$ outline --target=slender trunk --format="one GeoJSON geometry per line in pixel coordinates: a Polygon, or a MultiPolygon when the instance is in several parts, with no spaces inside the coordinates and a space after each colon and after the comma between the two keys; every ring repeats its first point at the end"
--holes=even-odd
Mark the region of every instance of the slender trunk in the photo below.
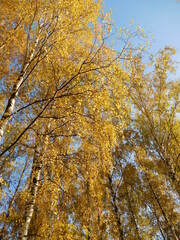
{"type": "Polygon", "coordinates": [[[146,178],[148,182],[148,184],[152,192],[154,197],[157,202],[159,207],[166,222],[168,227],[174,238],[174,239],[178,240],[179,239],[176,234],[172,227],[171,223],[170,223],[168,218],[163,208],[162,207],[158,197],[154,190],[152,185],[149,180],[147,176],[147,175],[146,173],[146,178]]]}
{"type": "Polygon", "coordinates": [[[27,71],[35,55],[36,49],[39,42],[39,34],[38,37],[37,36],[36,41],[33,49],[29,57],[29,59],[25,64],[21,72],[14,85],[13,88],[11,95],[8,101],[8,103],[3,115],[2,116],[0,120],[0,144],[2,141],[2,139],[4,135],[5,130],[10,119],[14,111],[16,99],[19,93],[20,88],[23,83],[25,79],[25,77],[27,73],[27,71]]]}
{"type": "Polygon", "coordinates": [[[163,240],[167,240],[166,239],[163,232],[161,224],[157,215],[155,211],[154,210],[154,214],[156,218],[159,229],[163,238],[163,240]]]}
{"type": "Polygon", "coordinates": [[[159,228],[159,230],[163,239],[164,240],[166,240],[165,234],[163,232],[162,226],[158,216],[155,210],[155,209],[152,208],[151,205],[150,206],[144,198],[145,203],[148,208],[150,208],[150,209],[152,213],[155,217],[157,222],[157,224],[159,228]]]}
{"type": "Polygon", "coordinates": [[[40,151],[40,147],[41,145],[40,143],[38,148],[36,145],[35,151],[33,163],[31,176],[30,183],[30,188],[29,186],[30,193],[28,201],[26,205],[25,212],[25,217],[21,227],[19,236],[19,240],[28,240],[28,236],[30,224],[33,216],[36,200],[38,196],[38,191],[40,180],[41,173],[42,169],[42,160],[44,153],[46,150],[46,143],[44,143],[40,151]]]}
{"type": "Polygon", "coordinates": [[[114,209],[114,213],[116,218],[116,223],[118,228],[120,240],[125,240],[124,234],[121,224],[120,217],[118,212],[118,208],[116,202],[116,196],[113,189],[112,181],[112,177],[110,175],[108,178],[109,180],[109,184],[110,190],[112,197],[112,205],[114,209]]]}

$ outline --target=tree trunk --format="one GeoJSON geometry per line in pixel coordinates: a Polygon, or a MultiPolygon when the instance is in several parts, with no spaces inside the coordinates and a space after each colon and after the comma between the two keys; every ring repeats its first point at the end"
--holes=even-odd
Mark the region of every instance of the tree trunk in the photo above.
{"type": "Polygon", "coordinates": [[[23,83],[25,79],[25,77],[27,73],[27,71],[35,55],[36,49],[39,42],[39,38],[40,32],[39,32],[38,36],[36,39],[34,47],[30,54],[28,61],[25,64],[21,72],[14,85],[13,88],[11,95],[8,101],[8,103],[3,115],[2,116],[0,120],[0,144],[2,141],[2,139],[4,135],[5,130],[10,119],[14,111],[16,99],[19,93],[20,88],[23,83]]]}
{"type": "Polygon", "coordinates": [[[36,146],[35,149],[34,157],[31,175],[30,184],[30,188],[29,186],[30,193],[28,201],[25,208],[25,213],[24,222],[23,222],[21,227],[19,236],[19,240],[27,240],[28,238],[30,224],[33,216],[36,200],[38,196],[38,191],[40,180],[42,168],[42,162],[43,156],[46,151],[46,145],[47,147],[46,140],[43,144],[43,146],[41,147],[42,144],[37,143],[39,147],[36,146]]]}
{"type": "Polygon", "coordinates": [[[169,230],[172,234],[175,240],[178,240],[179,239],[176,234],[166,214],[160,202],[158,197],[153,188],[152,184],[151,184],[147,175],[146,173],[146,178],[148,182],[148,184],[152,192],[154,197],[157,202],[159,207],[166,222],[169,230]]]}
{"type": "Polygon", "coordinates": [[[116,217],[116,223],[118,228],[119,234],[119,238],[120,240],[124,240],[125,239],[124,234],[122,227],[121,221],[120,218],[118,211],[118,207],[116,203],[116,194],[114,192],[112,182],[112,178],[109,174],[108,178],[109,182],[109,186],[112,197],[112,205],[114,209],[115,219],[116,217]]]}

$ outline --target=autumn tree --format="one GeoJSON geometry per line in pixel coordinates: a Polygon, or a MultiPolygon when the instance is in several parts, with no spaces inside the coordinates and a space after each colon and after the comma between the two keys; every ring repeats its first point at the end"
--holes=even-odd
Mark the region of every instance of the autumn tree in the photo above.
{"type": "Polygon", "coordinates": [[[145,46],[139,44],[133,38],[146,37],[141,28],[137,28],[134,32],[127,29],[116,31],[116,37],[119,44],[119,52],[113,48],[109,40],[114,26],[109,13],[104,13],[101,1],[52,1],[36,0],[24,1],[1,1],[0,39],[1,119],[0,125],[1,157],[0,171],[1,175],[1,207],[0,216],[1,238],[6,239],[116,239],[179,239],[178,215],[179,173],[179,82],[169,80],[169,74],[174,72],[172,57],[174,50],[170,48],[161,51],[149,61],[143,57],[145,46]],[[150,66],[150,72],[146,69],[147,62],[150,66]]]}
{"type": "Polygon", "coordinates": [[[66,157],[73,149],[76,141],[81,145],[82,141],[99,142],[103,141],[102,133],[107,135],[103,143],[114,146],[115,140],[115,131],[111,119],[112,108],[111,91],[115,78],[111,84],[115,60],[123,59],[127,42],[123,45],[121,53],[117,53],[104,44],[109,34],[111,26],[108,22],[109,15],[104,15],[100,2],[91,1],[87,2],[58,2],[34,1],[29,2],[21,1],[14,4],[10,1],[4,1],[1,8],[2,16],[8,15],[7,19],[2,21],[3,32],[2,34],[3,40],[1,44],[1,58],[9,61],[2,61],[2,95],[4,100],[2,107],[3,111],[1,119],[1,171],[4,185],[2,191],[3,207],[7,208],[3,224],[3,234],[10,234],[21,239],[27,239],[31,222],[33,218],[35,205],[39,196],[39,190],[40,180],[46,187],[46,178],[50,181],[55,181],[56,174],[60,176],[61,172],[54,173],[53,160],[57,161],[58,155],[66,157]],[[14,222],[14,212],[13,207],[17,205],[23,205],[23,217],[14,222]],[[21,171],[22,163],[26,162],[18,183],[12,192],[11,181],[18,176],[17,172],[21,171]],[[8,201],[6,197],[8,193],[12,196],[13,201],[8,201]],[[95,128],[93,136],[88,133],[91,128],[95,128]],[[103,19],[105,23],[102,27],[99,19],[103,19]],[[70,24],[70,18],[75,24],[70,24]],[[44,142],[48,142],[48,146],[46,147],[44,142]],[[19,190],[23,183],[23,190],[19,190]],[[55,149],[50,152],[50,148],[55,149]]]}

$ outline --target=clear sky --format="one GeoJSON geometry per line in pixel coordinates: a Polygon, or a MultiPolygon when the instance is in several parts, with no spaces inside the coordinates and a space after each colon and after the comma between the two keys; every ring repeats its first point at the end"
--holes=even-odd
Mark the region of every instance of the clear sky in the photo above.
{"type": "MultiPolygon", "coordinates": [[[[117,27],[128,27],[132,18],[133,20],[133,25],[143,26],[144,32],[150,32],[154,35],[154,39],[152,49],[153,52],[157,52],[159,48],[163,48],[166,46],[173,46],[176,50],[176,61],[180,62],[180,0],[104,0],[104,4],[106,11],[112,10],[112,16],[113,20],[115,20],[117,27]]],[[[180,77],[180,64],[179,62],[177,73],[177,77],[180,77]]]]}

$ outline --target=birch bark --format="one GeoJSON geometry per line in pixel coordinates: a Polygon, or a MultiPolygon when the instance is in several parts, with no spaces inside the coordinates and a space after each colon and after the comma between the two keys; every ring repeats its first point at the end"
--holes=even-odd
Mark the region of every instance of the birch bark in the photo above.
{"type": "Polygon", "coordinates": [[[35,149],[34,157],[32,169],[30,183],[30,188],[29,186],[30,193],[28,201],[26,205],[24,221],[22,224],[19,235],[19,240],[27,240],[30,238],[28,237],[30,224],[33,216],[34,210],[35,205],[38,194],[39,182],[40,184],[42,168],[43,161],[43,157],[46,151],[47,147],[47,142],[45,139],[45,141],[39,144],[39,142],[35,149]]]}
{"type": "Polygon", "coordinates": [[[14,85],[13,88],[10,98],[9,98],[7,106],[0,120],[0,144],[2,141],[2,139],[4,135],[5,130],[10,119],[14,111],[16,99],[19,93],[20,88],[23,83],[24,82],[27,71],[30,65],[33,60],[36,53],[36,49],[38,45],[39,42],[40,32],[39,32],[38,36],[37,36],[33,50],[31,52],[28,60],[21,71],[21,72],[14,85]]]}

